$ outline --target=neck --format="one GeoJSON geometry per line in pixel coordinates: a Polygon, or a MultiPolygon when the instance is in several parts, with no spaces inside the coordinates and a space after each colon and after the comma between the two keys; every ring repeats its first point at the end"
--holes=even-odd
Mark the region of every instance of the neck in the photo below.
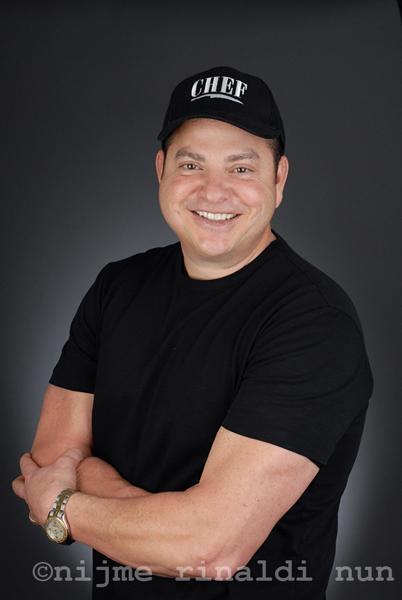
{"type": "Polygon", "coordinates": [[[187,252],[183,247],[183,242],[181,244],[185,268],[188,275],[191,279],[206,280],[221,278],[231,274],[239,270],[252,261],[273,241],[277,239],[269,227],[264,233],[258,244],[253,247],[247,254],[240,257],[226,257],[225,263],[218,257],[213,257],[203,260],[198,257],[195,260],[191,252],[187,252]]]}

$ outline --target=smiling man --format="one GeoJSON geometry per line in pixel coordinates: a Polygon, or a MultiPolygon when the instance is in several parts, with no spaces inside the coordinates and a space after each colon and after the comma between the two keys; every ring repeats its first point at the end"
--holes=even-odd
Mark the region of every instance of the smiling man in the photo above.
{"type": "Polygon", "coordinates": [[[358,452],[373,381],[359,318],[350,297],[334,280],[295,251],[270,224],[281,201],[288,173],[283,124],[271,91],[261,79],[228,67],[217,67],[185,79],[174,89],[160,135],[162,146],[156,156],[160,209],[179,241],[166,246],[153,248],[104,266],[79,305],[66,342],[49,381],[32,449],[21,457],[21,475],[13,481],[14,492],[28,504],[30,519],[44,527],[50,541],[67,544],[77,541],[93,547],[93,598],[233,598],[262,598],[323,600],[334,558],[339,503],[358,452]]]}
{"type": "Polygon", "coordinates": [[[180,239],[186,270],[189,276],[196,279],[213,279],[222,277],[240,269],[259,255],[275,237],[270,228],[270,223],[276,208],[280,204],[288,170],[287,156],[281,156],[279,166],[275,164],[272,150],[264,139],[235,126],[219,120],[206,118],[193,118],[185,121],[169,138],[169,152],[158,151],[156,164],[160,188],[160,205],[165,220],[180,239]]]}

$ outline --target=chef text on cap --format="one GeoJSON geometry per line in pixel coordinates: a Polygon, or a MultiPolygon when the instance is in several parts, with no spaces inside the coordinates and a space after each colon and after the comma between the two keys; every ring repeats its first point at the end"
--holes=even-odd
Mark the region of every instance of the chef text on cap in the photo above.
{"type": "Polygon", "coordinates": [[[223,98],[237,102],[242,103],[239,99],[245,92],[248,87],[246,83],[226,76],[215,76],[213,77],[209,77],[195,81],[191,90],[192,101],[200,99],[207,96],[223,98]]]}

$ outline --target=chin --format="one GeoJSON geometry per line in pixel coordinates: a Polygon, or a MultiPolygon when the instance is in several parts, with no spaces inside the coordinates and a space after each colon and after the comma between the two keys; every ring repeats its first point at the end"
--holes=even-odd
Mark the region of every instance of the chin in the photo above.
{"type": "Polygon", "coordinates": [[[215,256],[220,256],[226,254],[230,252],[232,248],[232,244],[226,243],[222,243],[222,241],[216,242],[209,241],[207,242],[201,243],[194,245],[193,243],[192,245],[196,252],[203,254],[203,255],[212,257],[215,256]]]}

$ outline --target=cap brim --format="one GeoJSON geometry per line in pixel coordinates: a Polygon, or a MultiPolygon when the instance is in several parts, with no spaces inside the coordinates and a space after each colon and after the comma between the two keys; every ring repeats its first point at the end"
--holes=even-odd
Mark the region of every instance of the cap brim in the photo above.
{"type": "Polygon", "coordinates": [[[222,121],[237,127],[264,139],[270,139],[278,137],[281,137],[280,131],[274,128],[267,130],[263,134],[259,131],[254,130],[246,125],[241,124],[237,121],[224,116],[210,115],[211,114],[202,113],[181,118],[171,121],[168,126],[167,126],[161,130],[157,137],[158,141],[163,141],[165,139],[186,120],[198,118],[207,118],[222,121]]]}

